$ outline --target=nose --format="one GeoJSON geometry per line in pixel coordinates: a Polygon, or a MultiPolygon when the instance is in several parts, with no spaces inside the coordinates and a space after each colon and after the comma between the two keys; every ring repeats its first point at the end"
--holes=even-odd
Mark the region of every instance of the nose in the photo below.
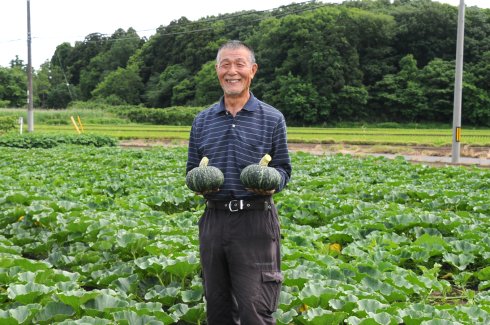
{"type": "Polygon", "coordinates": [[[238,66],[235,64],[233,63],[229,65],[227,71],[227,73],[236,73],[238,69],[238,66]]]}
{"type": "Polygon", "coordinates": [[[237,69],[235,65],[231,65],[229,69],[227,70],[227,74],[236,74],[238,69],[237,69]]]}

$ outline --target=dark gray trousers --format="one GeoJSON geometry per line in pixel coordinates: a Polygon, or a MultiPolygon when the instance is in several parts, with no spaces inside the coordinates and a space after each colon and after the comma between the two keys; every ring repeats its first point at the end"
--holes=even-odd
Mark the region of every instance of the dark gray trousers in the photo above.
{"type": "Polygon", "coordinates": [[[278,216],[276,208],[273,204],[269,210],[243,210],[235,212],[207,208],[199,222],[200,255],[203,274],[204,288],[207,307],[207,321],[209,325],[224,325],[235,324],[248,325],[275,324],[272,314],[277,308],[282,279],[282,275],[280,271],[280,233],[278,216]]]}

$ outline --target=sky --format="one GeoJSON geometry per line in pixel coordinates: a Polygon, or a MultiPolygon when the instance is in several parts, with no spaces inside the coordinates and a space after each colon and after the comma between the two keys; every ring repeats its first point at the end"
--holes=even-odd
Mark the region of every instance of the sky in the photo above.
{"type": "MultiPolygon", "coordinates": [[[[215,0],[211,1],[197,0],[141,0],[135,1],[103,0],[0,0],[0,66],[9,67],[11,61],[17,56],[27,64],[27,3],[30,3],[31,29],[31,43],[32,65],[36,70],[44,62],[50,60],[57,46],[64,42],[68,42],[74,45],[76,41],[83,41],[88,34],[95,33],[111,35],[119,28],[126,30],[131,27],[136,30],[140,37],[149,37],[154,34],[159,26],[166,26],[172,21],[184,16],[190,20],[196,20],[209,16],[215,16],[219,14],[232,13],[243,10],[268,10],[293,3],[302,3],[306,0],[259,0],[229,1],[215,0]]],[[[490,0],[465,0],[466,6],[477,6],[481,8],[490,8],[490,0]]],[[[451,5],[458,6],[461,0],[437,0],[451,5]]],[[[338,3],[342,0],[323,0],[324,3],[338,3]]]]}

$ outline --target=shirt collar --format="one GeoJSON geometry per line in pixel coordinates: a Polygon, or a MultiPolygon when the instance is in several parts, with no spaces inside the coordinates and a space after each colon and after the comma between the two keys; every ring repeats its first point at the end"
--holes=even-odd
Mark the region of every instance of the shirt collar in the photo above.
{"type": "MultiPolygon", "coordinates": [[[[242,109],[248,111],[252,112],[256,110],[258,107],[258,101],[255,97],[251,91],[249,99],[242,109]]],[[[224,102],[224,97],[222,96],[219,101],[212,110],[217,114],[226,112],[226,108],[224,102]]]]}

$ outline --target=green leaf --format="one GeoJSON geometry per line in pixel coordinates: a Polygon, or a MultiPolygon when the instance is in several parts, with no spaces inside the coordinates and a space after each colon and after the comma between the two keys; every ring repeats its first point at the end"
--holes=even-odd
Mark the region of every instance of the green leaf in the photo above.
{"type": "Polygon", "coordinates": [[[391,315],[390,313],[386,312],[380,312],[370,316],[379,324],[399,324],[403,323],[403,320],[399,317],[395,315],[391,315]]]}
{"type": "Polygon", "coordinates": [[[183,291],[181,292],[182,300],[185,303],[200,301],[202,298],[203,293],[203,289],[202,288],[198,288],[196,289],[183,291]]]}
{"type": "Polygon", "coordinates": [[[480,281],[486,280],[490,280],[490,266],[487,266],[476,273],[477,276],[480,281]]]}
{"type": "Polygon", "coordinates": [[[142,234],[138,233],[126,232],[121,230],[117,235],[116,238],[116,243],[121,247],[136,246],[141,245],[145,245],[147,241],[147,237],[142,234]]]}
{"type": "Polygon", "coordinates": [[[348,295],[339,299],[333,299],[329,301],[329,306],[333,309],[350,313],[357,307],[357,301],[360,299],[355,295],[350,294],[348,295]]]}
{"type": "Polygon", "coordinates": [[[166,286],[157,285],[152,289],[148,290],[148,291],[145,295],[145,299],[150,300],[156,300],[160,302],[166,306],[172,306],[175,302],[181,289],[180,287],[174,286],[164,287],[166,286]]]}
{"type": "Polygon", "coordinates": [[[130,264],[123,263],[114,266],[110,269],[104,269],[95,271],[91,273],[91,278],[97,279],[97,283],[105,286],[122,277],[127,277],[133,273],[134,269],[130,264]]]}
{"type": "Polygon", "coordinates": [[[41,284],[38,284],[31,282],[27,284],[16,284],[10,285],[7,290],[8,297],[13,300],[19,302],[23,304],[28,304],[39,301],[41,297],[54,290],[55,289],[41,284]]]}
{"type": "Polygon", "coordinates": [[[134,274],[128,277],[122,277],[118,278],[111,283],[110,287],[114,287],[118,289],[118,290],[127,294],[134,293],[136,292],[138,285],[140,280],[137,274],[134,274]]]}
{"type": "Polygon", "coordinates": [[[278,306],[279,304],[279,308],[284,308],[288,306],[294,301],[295,297],[291,294],[282,290],[283,291],[280,291],[279,301],[278,306]]]}
{"type": "Polygon", "coordinates": [[[441,237],[443,236],[436,236],[430,235],[426,233],[419,237],[414,241],[414,245],[423,246],[428,248],[429,249],[435,249],[433,248],[439,249],[439,247],[443,247],[447,246],[447,245],[446,241],[441,237]]]}
{"type": "Polygon", "coordinates": [[[157,274],[162,272],[163,270],[171,261],[170,259],[164,256],[155,257],[149,256],[145,256],[134,260],[135,265],[144,270],[148,270],[153,272],[157,274]]]}
{"type": "Polygon", "coordinates": [[[5,201],[8,203],[16,203],[25,205],[29,205],[31,200],[31,196],[28,193],[24,192],[16,192],[18,193],[14,193],[5,196],[5,201]]]}
{"type": "Polygon", "coordinates": [[[84,316],[84,317],[74,320],[67,320],[57,323],[57,325],[109,325],[113,323],[114,322],[107,319],[100,318],[88,316],[84,316]]]}
{"type": "Polygon", "coordinates": [[[148,303],[138,303],[131,307],[132,310],[135,310],[138,315],[144,315],[155,316],[159,320],[164,322],[164,324],[171,324],[179,320],[175,315],[170,315],[163,311],[161,303],[156,303],[150,302],[148,303]]]}
{"type": "Polygon", "coordinates": [[[189,306],[186,304],[179,303],[174,305],[170,308],[169,307],[169,311],[173,313],[173,315],[177,316],[179,318],[187,313],[189,309],[189,306]]]}
{"type": "Polygon", "coordinates": [[[348,314],[344,312],[331,312],[333,311],[323,309],[319,307],[320,308],[316,308],[308,309],[305,313],[300,316],[296,318],[301,324],[310,325],[319,325],[332,324],[330,325],[342,324],[345,318],[347,318],[348,314]]]}
{"type": "Polygon", "coordinates": [[[408,299],[405,293],[404,293],[398,289],[386,282],[367,276],[361,280],[361,284],[365,287],[370,289],[370,291],[378,292],[382,294],[388,301],[404,301],[408,299]]]}
{"type": "MultiPolygon", "coordinates": [[[[205,306],[203,302],[193,306],[189,308],[182,307],[184,308],[177,307],[176,310],[179,310],[178,313],[185,311],[185,313],[181,314],[180,319],[186,322],[193,324],[198,324],[202,323],[205,319],[206,314],[205,310],[205,306]]],[[[186,306],[187,305],[179,304],[182,306],[186,306]]]]}
{"type": "Polygon", "coordinates": [[[165,271],[175,275],[182,279],[193,272],[199,268],[200,264],[199,260],[195,253],[191,253],[186,256],[180,256],[170,263],[165,267],[165,271]]]}
{"type": "Polygon", "coordinates": [[[56,296],[59,301],[65,304],[70,306],[78,312],[80,311],[82,305],[88,301],[94,299],[101,294],[98,292],[89,292],[81,290],[76,290],[72,291],[57,293],[56,292],[56,296]]]}
{"type": "Polygon", "coordinates": [[[321,306],[323,307],[328,306],[328,302],[329,300],[337,297],[338,291],[334,289],[322,286],[322,283],[314,282],[310,282],[302,289],[298,297],[303,303],[311,307],[316,307],[321,306]]]}
{"type": "Polygon", "coordinates": [[[463,254],[444,253],[443,256],[445,261],[446,261],[458,268],[458,269],[462,271],[466,269],[469,265],[475,261],[475,256],[471,254],[461,253],[463,254]]]}
{"type": "Polygon", "coordinates": [[[28,304],[24,306],[20,306],[6,310],[0,310],[0,323],[2,324],[16,324],[14,325],[26,323],[42,308],[40,304],[28,304]]]}
{"type": "Polygon", "coordinates": [[[140,316],[135,312],[127,310],[123,311],[119,311],[112,313],[113,317],[117,324],[132,325],[162,325],[167,324],[156,319],[156,317],[152,317],[145,315],[140,316]]]}
{"type": "Polygon", "coordinates": [[[484,281],[483,281],[478,284],[478,290],[481,291],[488,290],[490,287],[490,281],[488,280],[484,281]]]}
{"type": "Polygon", "coordinates": [[[462,325],[462,323],[456,322],[452,321],[454,320],[436,319],[431,319],[433,320],[428,320],[421,323],[421,324],[426,325],[462,325]]]}
{"type": "Polygon", "coordinates": [[[295,309],[290,309],[290,310],[286,312],[282,311],[284,310],[278,309],[277,310],[274,314],[273,312],[273,317],[276,319],[278,324],[283,324],[285,325],[292,324],[292,323],[294,316],[297,316],[298,314],[295,309]]]}
{"type": "Polygon", "coordinates": [[[358,306],[357,310],[366,312],[367,313],[377,313],[378,310],[383,309],[389,307],[389,305],[385,304],[373,299],[362,299],[357,302],[358,306]]]}
{"type": "Polygon", "coordinates": [[[0,267],[4,267],[3,268],[16,266],[20,267],[23,271],[30,271],[34,272],[38,270],[45,270],[51,268],[51,265],[45,262],[41,261],[33,261],[28,259],[16,257],[14,258],[4,258],[3,255],[0,261],[0,267]]]}
{"type": "Polygon", "coordinates": [[[128,302],[123,300],[104,293],[99,295],[83,304],[82,308],[87,309],[92,309],[100,311],[104,311],[108,309],[113,309],[124,308],[128,306],[128,302]]]}
{"type": "Polygon", "coordinates": [[[46,306],[36,315],[35,320],[44,322],[48,321],[55,322],[60,321],[65,319],[75,314],[75,310],[71,306],[58,302],[51,301],[46,304],[46,306]]]}

